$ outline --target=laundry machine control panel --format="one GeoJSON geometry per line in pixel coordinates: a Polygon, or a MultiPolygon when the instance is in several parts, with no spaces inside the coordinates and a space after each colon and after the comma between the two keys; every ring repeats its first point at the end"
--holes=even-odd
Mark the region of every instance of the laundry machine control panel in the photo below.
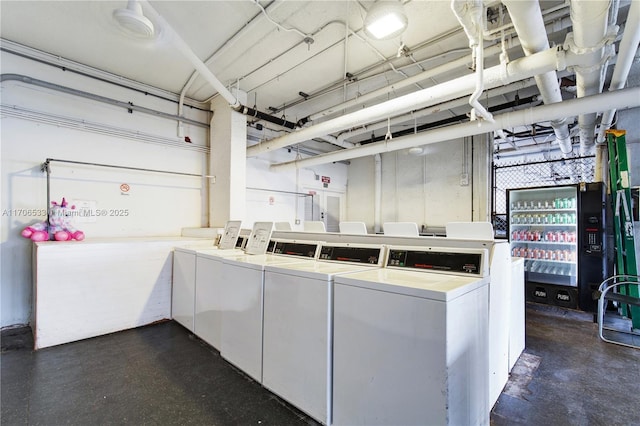
{"type": "Polygon", "coordinates": [[[378,265],[382,266],[384,257],[384,246],[358,245],[323,245],[320,251],[319,260],[327,261],[342,262],[361,264],[378,265]]]}
{"type": "Polygon", "coordinates": [[[286,241],[276,241],[272,240],[273,246],[273,254],[308,258],[315,259],[321,243],[286,241]]]}
{"type": "Polygon", "coordinates": [[[439,249],[409,248],[390,248],[386,266],[394,268],[419,270],[423,270],[431,272],[437,272],[469,275],[484,276],[484,270],[485,254],[484,250],[459,252],[439,249]]]}

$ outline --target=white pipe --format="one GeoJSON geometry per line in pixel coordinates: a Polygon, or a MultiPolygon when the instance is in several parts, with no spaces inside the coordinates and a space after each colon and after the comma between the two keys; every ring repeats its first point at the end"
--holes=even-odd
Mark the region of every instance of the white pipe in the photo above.
{"type": "MultiPolygon", "coordinates": [[[[572,0],[571,5],[571,18],[574,25],[573,30],[573,41],[575,50],[591,57],[591,64],[587,67],[575,67],[576,76],[577,96],[580,97],[592,95],[601,92],[603,83],[602,74],[603,61],[605,50],[603,44],[607,31],[608,13],[611,2],[610,0],[572,0]]],[[[581,114],[578,118],[581,154],[586,154],[593,150],[595,136],[596,114],[581,114]]]]}
{"type": "MultiPolygon", "coordinates": [[[[459,98],[432,106],[432,107],[413,112],[396,117],[390,120],[390,125],[393,126],[404,123],[408,120],[439,113],[446,110],[462,106],[468,103],[466,98],[459,98]]],[[[500,86],[494,89],[487,91],[489,97],[493,97],[498,96],[527,88],[536,83],[533,78],[523,79],[505,86],[500,86]]],[[[341,133],[337,136],[338,142],[388,126],[387,120],[374,123],[341,133]]]]}
{"type": "MultiPolygon", "coordinates": [[[[475,76],[474,74],[465,76],[425,89],[420,90],[382,103],[329,120],[310,127],[300,129],[283,136],[271,140],[264,143],[247,148],[247,156],[253,156],[322,136],[344,129],[363,125],[370,122],[397,115],[453,99],[469,95],[475,88],[475,76]]],[[[507,84],[553,70],[562,70],[568,65],[582,64],[581,57],[573,53],[553,48],[544,51],[503,64],[486,69],[484,73],[485,87],[489,89],[507,84]]]]}
{"type": "MultiPolygon", "coordinates": [[[[309,121],[314,121],[327,116],[335,114],[345,109],[360,105],[367,102],[409,86],[437,75],[443,74],[459,68],[469,63],[468,57],[463,57],[429,69],[425,71],[392,84],[370,92],[353,99],[334,106],[309,116],[309,121]]],[[[497,52],[501,51],[494,46],[488,48],[497,52]]]]}
{"type": "Polygon", "coordinates": [[[168,33],[174,45],[185,57],[208,83],[229,103],[232,108],[237,108],[241,106],[240,102],[237,99],[217,78],[201,59],[193,52],[189,46],[158,12],[154,9],[148,1],[145,1],[145,12],[151,17],[153,21],[159,24],[162,29],[168,33]]]}
{"type": "Polygon", "coordinates": [[[381,230],[381,210],[382,204],[381,200],[382,196],[382,162],[381,157],[379,153],[374,155],[374,224],[374,232],[378,234],[381,230]]]}
{"type": "MultiPolygon", "coordinates": [[[[502,2],[507,8],[515,29],[517,33],[524,52],[526,56],[548,49],[549,45],[541,10],[538,0],[503,0],[502,2]]],[[[562,102],[562,98],[556,72],[551,71],[534,77],[544,103],[548,104],[562,102]]],[[[564,155],[573,151],[567,121],[565,117],[551,121],[558,144],[564,155]]]]}
{"type": "MultiPolygon", "coordinates": [[[[426,70],[420,73],[379,89],[377,89],[353,99],[346,101],[323,110],[309,116],[307,120],[312,121],[342,112],[345,109],[362,105],[366,102],[379,98],[390,93],[397,92],[401,89],[428,79],[437,75],[441,75],[460,68],[461,67],[468,67],[469,61],[468,55],[426,70]]],[[[549,31],[556,32],[567,28],[571,26],[571,22],[568,17],[557,20],[552,20],[549,24],[549,31]]],[[[501,44],[495,44],[486,48],[484,52],[485,57],[499,54],[503,51],[501,44]]],[[[521,44],[518,38],[507,39],[507,44],[506,48],[512,48],[521,44]]]]}
{"type": "Polygon", "coordinates": [[[463,28],[469,40],[469,47],[472,48],[479,44],[479,38],[482,38],[484,29],[482,25],[478,25],[482,23],[481,15],[483,10],[482,0],[451,0],[451,8],[454,14],[463,28]]]}
{"type": "Polygon", "coordinates": [[[390,141],[385,141],[364,145],[347,150],[339,151],[299,160],[272,165],[270,169],[274,171],[282,171],[345,160],[399,150],[434,143],[460,139],[466,137],[484,133],[492,132],[498,129],[516,127],[550,120],[571,110],[572,114],[581,114],[592,113],[613,108],[631,108],[640,107],[640,86],[581,98],[578,98],[558,103],[523,109],[494,116],[495,122],[479,121],[450,126],[394,139],[390,141]]]}
{"type": "Polygon", "coordinates": [[[471,120],[474,121],[479,114],[484,119],[488,121],[493,121],[493,118],[490,112],[486,110],[479,100],[484,90],[484,58],[483,41],[481,35],[479,37],[479,44],[474,48],[476,59],[475,66],[476,84],[476,88],[469,99],[469,104],[472,108],[471,115],[471,120]]]}
{"type": "Polygon", "coordinates": [[[351,148],[355,146],[357,146],[353,143],[342,140],[339,139],[331,135],[323,135],[325,136],[320,136],[319,138],[331,144],[344,148],[351,148]]]}
{"type": "MultiPolygon", "coordinates": [[[[619,50],[609,89],[610,91],[622,89],[625,85],[632,65],[640,43],[640,0],[632,0],[628,14],[622,39],[619,46],[619,50]]],[[[604,113],[601,119],[596,141],[598,144],[602,144],[606,141],[605,132],[612,126],[615,113],[615,108],[604,113]]]]}
{"type": "Polygon", "coordinates": [[[479,100],[484,90],[484,79],[483,75],[484,63],[484,52],[483,37],[484,23],[483,16],[484,8],[481,0],[452,0],[451,7],[463,28],[469,39],[469,45],[472,49],[472,55],[475,59],[476,88],[469,98],[469,104],[472,108],[471,113],[471,120],[474,121],[478,115],[489,121],[493,120],[492,116],[481,104],[479,100]]]}

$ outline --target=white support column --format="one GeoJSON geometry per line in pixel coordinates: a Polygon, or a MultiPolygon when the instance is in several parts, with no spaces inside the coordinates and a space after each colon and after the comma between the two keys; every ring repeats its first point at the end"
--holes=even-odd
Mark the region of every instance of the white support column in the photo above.
{"type": "MultiPolygon", "coordinates": [[[[211,151],[209,165],[210,184],[209,211],[209,227],[223,227],[228,220],[245,220],[246,210],[246,116],[231,109],[227,100],[219,96],[212,101],[211,106],[213,117],[211,121],[210,142],[211,151]]],[[[236,95],[241,103],[246,102],[246,93],[237,93],[236,95]]]]}

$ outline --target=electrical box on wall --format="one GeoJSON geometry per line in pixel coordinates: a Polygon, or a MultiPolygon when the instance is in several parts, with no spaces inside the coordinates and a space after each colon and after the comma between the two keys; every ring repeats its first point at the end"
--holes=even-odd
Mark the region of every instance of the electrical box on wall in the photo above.
{"type": "Polygon", "coordinates": [[[464,173],[460,175],[460,185],[463,186],[468,186],[469,184],[469,174],[465,173],[464,173]]]}

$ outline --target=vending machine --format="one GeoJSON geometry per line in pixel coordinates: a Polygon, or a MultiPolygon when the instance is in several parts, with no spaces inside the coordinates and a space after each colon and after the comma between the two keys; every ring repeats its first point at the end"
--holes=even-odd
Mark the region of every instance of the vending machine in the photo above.
{"type": "Polygon", "coordinates": [[[525,276],[526,300],[588,311],[597,311],[597,302],[592,295],[603,280],[611,275],[613,268],[613,243],[610,217],[610,208],[603,183],[581,183],[574,185],[513,189],[507,190],[508,216],[508,232],[513,256],[525,258],[525,276]]]}

